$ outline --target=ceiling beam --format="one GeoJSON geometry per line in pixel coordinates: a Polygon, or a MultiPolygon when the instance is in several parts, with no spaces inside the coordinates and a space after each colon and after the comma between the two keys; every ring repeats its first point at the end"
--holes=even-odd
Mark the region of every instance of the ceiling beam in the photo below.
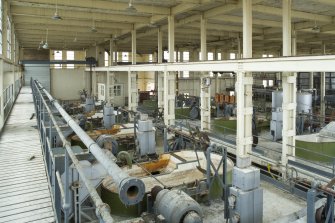
{"type": "MultiPolygon", "coordinates": [[[[328,23],[331,23],[333,20],[332,16],[320,15],[321,14],[309,13],[300,11],[292,10],[292,18],[296,18],[301,19],[312,21],[317,20],[315,21],[320,21],[328,23]]],[[[256,5],[252,7],[253,11],[256,12],[265,14],[269,14],[278,16],[282,16],[282,8],[279,8],[261,5],[256,5]]]]}
{"type": "MultiPolygon", "coordinates": [[[[75,0],[57,0],[57,4],[58,10],[66,10],[77,11],[98,13],[121,14],[127,14],[128,3],[124,3],[108,1],[98,0],[91,1],[75,0]]],[[[16,6],[32,7],[37,8],[42,8],[55,9],[56,5],[55,4],[56,2],[50,2],[50,0],[21,0],[19,1],[15,0],[11,0],[9,4],[16,6]]],[[[168,7],[161,7],[154,5],[143,5],[139,3],[141,2],[137,2],[133,4],[137,10],[137,14],[144,14],[148,15],[153,14],[167,15],[171,12],[168,7]]]]}
{"type": "MultiPolygon", "coordinates": [[[[59,14],[61,15],[64,20],[69,20],[73,19],[82,20],[88,21],[86,20],[105,21],[120,22],[129,23],[141,23],[145,24],[149,23],[150,19],[147,17],[142,16],[124,15],[116,15],[104,13],[95,13],[79,12],[75,12],[75,13],[71,11],[59,10],[59,14]]],[[[17,6],[12,6],[11,9],[11,14],[15,16],[16,15],[24,15],[28,17],[38,17],[36,18],[42,17],[51,18],[54,14],[55,10],[51,9],[45,9],[41,10],[37,8],[29,8],[17,6]]]]}

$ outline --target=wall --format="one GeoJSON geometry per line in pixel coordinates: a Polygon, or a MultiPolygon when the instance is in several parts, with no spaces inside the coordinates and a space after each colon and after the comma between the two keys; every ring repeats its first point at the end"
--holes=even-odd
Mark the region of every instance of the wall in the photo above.
{"type": "Polygon", "coordinates": [[[87,89],[87,75],[83,67],[79,69],[51,69],[51,93],[56,99],[65,100],[75,100],[80,99],[79,91],[85,88],[87,89]]]}

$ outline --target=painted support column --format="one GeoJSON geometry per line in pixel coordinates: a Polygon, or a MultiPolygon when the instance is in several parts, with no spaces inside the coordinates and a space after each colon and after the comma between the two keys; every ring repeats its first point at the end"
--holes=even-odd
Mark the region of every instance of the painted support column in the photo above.
{"type": "MultiPolygon", "coordinates": [[[[174,125],[175,121],[175,95],[176,89],[175,76],[175,72],[170,72],[164,71],[164,121],[165,125],[174,125]]],[[[173,15],[169,15],[168,18],[168,41],[169,61],[167,62],[174,62],[174,54],[175,48],[174,44],[175,32],[175,19],[173,15]]]]}
{"type": "Polygon", "coordinates": [[[114,45],[114,41],[111,39],[109,43],[109,52],[110,52],[109,56],[109,60],[108,64],[109,66],[113,66],[114,64],[113,65],[114,59],[114,49],[115,51],[114,47],[115,49],[114,45]]]}
{"type": "Polygon", "coordinates": [[[94,96],[95,96],[97,92],[97,82],[96,84],[97,75],[95,69],[92,74],[91,83],[91,90],[92,88],[91,95],[94,96]]]}
{"type": "Polygon", "coordinates": [[[158,86],[157,90],[158,96],[158,108],[163,108],[164,106],[164,73],[162,72],[158,72],[158,86]]]}
{"type": "MultiPolygon", "coordinates": [[[[320,84],[320,111],[321,121],[321,125],[323,125],[325,121],[325,99],[324,101],[325,93],[325,78],[326,74],[325,72],[321,72],[321,74],[320,79],[321,77],[320,84]]],[[[323,41],[322,47],[322,51],[325,56],[326,53],[326,45],[323,41]]]]}
{"type": "MultiPolygon", "coordinates": [[[[158,104],[158,108],[163,108],[164,106],[164,73],[160,72],[158,72],[158,84],[157,88],[158,104]]],[[[162,33],[162,32],[161,28],[158,28],[158,54],[157,52],[158,63],[162,63],[163,58],[162,33]]]]}
{"type": "Polygon", "coordinates": [[[138,94],[137,81],[137,77],[136,73],[129,71],[128,72],[128,110],[130,110],[135,112],[137,111],[138,99],[138,94]]]}
{"type": "Polygon", "coordinates": [[[133,28],[131,32],[132,40],[132,64],[136,64],[136,51],[137,53],[136,46],[136,30],[133,28]]]}
{"type": "Polygon", "coordinates": [[[200,46],[201,52],[200,57],[200,61],[206,61],[207,59],[207,47],[206,43],[207,35],[206,28],[207,30],[207,20],[205,19],[203,14],[202,13],[200,20],[200,46]]]}
{"type": "MultiPolygon", "coordinates": [[[[200,109],[201,125],[201,129],[202,131],[206,130],[210,130],[210,83],[209,74],[204,72],[201,74],[200,85],[200,102],[201,106],[200,109]]],[[[206,33],[207,25],[207,20],[205,19],[203,14],[202,13],[200,20],[200,36],[201,40],[199,41],[201,42],[200,49],[201,47],[200,61],[206,61],[207,59],[207,50],[206,41],[207,31],[206,33]]]]}
{"type": "Polygon", "coordinates": [[[169,58],[168,62],[173,63],[175,58],[174,57],[175,45],[174,47],[175,41],[175,19],[173,15],[169,15],[168,18],[168,44],[169,58]]]}
{"type": "Polygon", "coordinates": [[[105,99],[107,103],[110,103],[111,102],[110,97],[110,93],[109,95],[110,89],[110,71],[108,70],[106,74],[106,78],[105,91],[105,99]]]}
{"type": "MultiPolygon", "coordinates": [[[[282,147],[282,151],[281,164],[283,168],[287,165],[288,160],[288,156],[295,156],[295,145],[296,123],[296,91],[297,93],[296,84],[296,73],[291,73],[283,72],[282,75],[283,99],[283,106],[282,104],[283,112],[282,147]]],[[[291,8],[292,0],[283,0],[282,4],[283,12],[283,56],[292,56],[291,22],[291,8]]],[[[285,175],[282,176],[285,177],[285,175]]]]}
{"type": "Polygon", "coordinates": [[[161,63],[162,63],[163,56],[163,52],[162,37],[163,37],[162,34],[161,28],[158,28],[158,57],[157,55],[158,61],[156,62],[161,63]]]}
{"type": "Polygon", "coordinates": [[[219,84],[219,80],[218,73],[216,73],[215,76],[215,93],[219,93],[220,89],[219,90],[220,85],[219,84]]]}
{"type": "Polygon", "coordinates": [[[176,92],[175,85],[175,76],[174,72],[169,72],[165,71],[164,74],[164,121],[165,125],[174,125],[175,123],[175,90],[176,92]]]}
{"type": "Polygon", "coordinates": [[[297,54],[297,31],[294,29],[292,29],[292,41],[291,39],[292,43],[292,56],[296,56],[297,54]]]}
{"type": "MultiPolygon", "coordinates": [[[[251,166],[250,156],[247,154],[251,152],[253,139],[252,134],[252,116],[253,112],[252,101],[252,86],[253,82],[252,73],[248,72],[237,72],[237,80],[235,90],[237,94],[237,149],[236,153],[237,159],[237,167],[241,168],[245,168],[251,166]]],[[[243,0],[243,58],[252,58],[252,1],[243,0]]]]}

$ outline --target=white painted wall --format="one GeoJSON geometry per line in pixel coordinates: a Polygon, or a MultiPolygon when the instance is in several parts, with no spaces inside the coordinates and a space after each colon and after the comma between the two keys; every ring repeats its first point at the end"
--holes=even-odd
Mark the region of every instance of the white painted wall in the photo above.
{"type": "Polygon", "coordinates": [[[84,71],[84,67],[79,69],[51,69],[51,93],[56,99],[65,100],[76,100],[80,99],[79,91],[83,89],[88,89],[87,87],[88,77],[87,73],[84,71]]]}

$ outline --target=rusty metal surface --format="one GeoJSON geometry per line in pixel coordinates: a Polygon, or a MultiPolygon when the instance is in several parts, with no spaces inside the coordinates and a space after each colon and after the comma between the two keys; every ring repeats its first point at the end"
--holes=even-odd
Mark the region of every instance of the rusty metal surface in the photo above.
{"type": "Polygon", "coordinates": [[[39,137],[38,131],[35,127],[36,123],[35,117],[31,118],[34,111],[34,105],[30,87],[23,87],[14,106],[9,118],[3,130],[0,140],[0,222],[55,222],[55,216],[51,199],[51,194],[49,189],[39,137]]]}

